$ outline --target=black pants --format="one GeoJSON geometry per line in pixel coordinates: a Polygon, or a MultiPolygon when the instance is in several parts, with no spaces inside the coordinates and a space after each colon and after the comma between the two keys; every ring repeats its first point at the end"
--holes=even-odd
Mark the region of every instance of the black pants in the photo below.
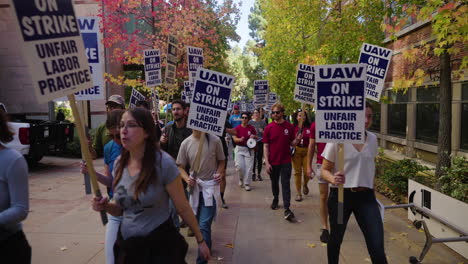
{"type": "Polygon", "coordinates": [[[2,264],[4,260],[4,263],[27,264],[31,264],[31,248],[27,240],[23,231],[19,231],[5,240],[0,241],[0,261],[2,264]]]}
{"type": "Polygon", "coordinates": [[[272,171],[270,175],[272,190],[274,200],[277,204],[279,195],[279,182],[281,178],[282,193],[284,209],[289,209],[291,196],[290,183],[292,168],[291,163],[285,163],[287,164],[276,165],[272,165],[272,171]]]}
{"type": "Polygon", "coordinates": [[[337,210],[338,192],[337,188],[331,188],[328,201],[329,219],[331,229],[330,238],[327,245],[328,261],[329,264],[335,264],[339,263],[339,257],[340,249],[346,229],[347,224],[351,214],[353,213],[360,228],[364,235],[368,251],[370,255],[372,263],[377,264],[387,264],[384,248],[384,233],[382,220],[376,198],[373,190],[362,191],[358,192],[353,192],[349,189],[345,189],[344,194],[344,201],[343,224],[338,226],[337,221],[337,210]]]}
{"type": "Polygon", "coordinates": [[[261,142],[257,142],[257,149],[255,153],[253,168],[252,172],[255,173],[256,173],[256,168],[258,169],[258,173],[257,174],[260,178],[262,168],[263,160],[263,143],[261,142]]]}

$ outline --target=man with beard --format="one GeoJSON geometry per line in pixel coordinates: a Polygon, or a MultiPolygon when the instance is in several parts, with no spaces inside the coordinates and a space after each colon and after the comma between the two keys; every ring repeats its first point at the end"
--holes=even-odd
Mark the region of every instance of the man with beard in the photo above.
{"type": "Polygon", "coordinates": [[[294,221],[295,218],[293,213],[290,209],[290,200],[291,196],[290,181],[292,169],[291,162],[291,155],[290,146],[296,146],[302,138],[302,134],[294,135],[294,130],[292,125],[284,119],[284,105],[277,103],[272,106],[271,114],[273,121],[265,127],[263,137],[265,162],[266,172],[270,175],[272,191],[274,197],[270,209],[275,210],[279,208],[278,204],[279,192],[279,183],[281,179],[283,203],[285,211],[284,212],[284,218],[289,221],[294,221]]]}
{"type": "MultiPolygon", "coordinates": [[[[176,161],[179,151],[182,142],[192,134],[192,130],[186,127],[187,122],[188,110],[187,104],[181,100],[176,100],[172,102],[172,113],[174,122],[165,126],[162,135],[160,139],[161,144],[161,148],[172,156],[176,161]]],[[[175,225],[178,230],[179,226],[185,227],[185,224],[180,225],[177,213],[171,201],[170,204],[172,210],[171,214],[175,225]]],[[[187,185],[185,181],[182,181],[185,189],[186,189],[187,185]]],[[[189,168],[185,168],[186,171],[190,171],[189,168]]]]}

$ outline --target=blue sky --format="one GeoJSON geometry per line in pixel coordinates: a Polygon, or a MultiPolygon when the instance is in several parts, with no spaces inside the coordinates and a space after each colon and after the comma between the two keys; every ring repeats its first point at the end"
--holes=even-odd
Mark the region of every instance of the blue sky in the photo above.
{"type": "MultiPolygon", "coordinates": [[[[242,48],[244,47],[247,41],[248,40],[252,38],[249,35],[248,20],[248,16],[250,12],[250,8],[253,7],[254,1],[256,0],[242,0],[242,5],[240,10],[241,14],[241,17],[238,23],[236,31],[237,33],[241,38],[242,39],[238,42],[230,42],[231,47],[235,46],[237,44],[242,48]]],[[[217,0],[220,2],[223,0],[217,0]]]]}

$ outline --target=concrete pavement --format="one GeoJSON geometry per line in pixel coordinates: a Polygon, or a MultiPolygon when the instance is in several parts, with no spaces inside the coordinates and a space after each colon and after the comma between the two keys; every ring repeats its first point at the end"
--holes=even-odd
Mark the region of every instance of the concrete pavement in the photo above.
{"type": "MultiPolygon", "coordinates": [[[[263,182],[252,182],[252,191],[248,192],[238,187],[238,181],[231,158],[228,169],[228,186],[225,196],[230,209],[220,209],[217,220],[213,225],[213,238],[212,263],[326,263],[326,246],[319,242],[320,226],[318,207],[318,188],[316,179],[309,183],[311,193],[301,202],[294,202],[296,192],[292,191],[292,209],[298,220],[297,224],[284,221],[282,208],[273,212],[269,207],[272,199],[269,179],[265,174],[263,182]]],[[[24,224],[24,229],[33,250],[33,264],[52,263],[105,263],[104,248],[104,228],[100,222],[99,215],[90,209],[91,196],[84,194],[83,178],[79,171],[79,160],[50,157],[45,157],[40,166],[30,173],[30,213],[24,224]]],[[[409,256],[418,256],[424,244],[424,234],[412,227],[406,218],[406,211],[401,209],[386,212],[384,225],[386,250],[390,263],[408,263],[409,256]]],[[[341,263],[370,263],[370,261],[362,234],[353,217],[351,217],[341,250],[341,263]]],[[[436,244],[431,248],[423,263],[467,263],[467,261],[444,245],[436,244]]],[[[187,237],[190,247],[186,262],[194,264],[196,256],[196,243],[194,238],[187,237]]],[[[98,159],[95,163],[98,172],[103,169],[103,161],[98,159]]],[[[385,204],[392,203],[380,195],[379,199],[385,204]]],[[[180,232],[185,236],[186,228],[180,232]]],[[[293,179],[290,186],[294,189],[293,179]]]]}

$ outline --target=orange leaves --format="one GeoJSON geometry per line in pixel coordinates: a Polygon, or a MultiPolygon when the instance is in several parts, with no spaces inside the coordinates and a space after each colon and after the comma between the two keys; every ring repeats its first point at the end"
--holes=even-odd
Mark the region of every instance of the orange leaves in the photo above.
{"type": "Polygon", "coordinates": [[[449,2],[451,3],[448,3],[442,7],[441,6],[438,10],[439,13],[445,10],[453,10],[455,7],[455,3],[453,2],[449,2]]]}

